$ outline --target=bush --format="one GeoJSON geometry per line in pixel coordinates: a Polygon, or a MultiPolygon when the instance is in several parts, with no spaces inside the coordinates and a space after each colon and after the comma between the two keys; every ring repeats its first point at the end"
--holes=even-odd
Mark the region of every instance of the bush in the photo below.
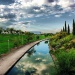
{"type": "Polygon", "coordinates": [[[75,75],[75,50],[70,50],[69,52],[61,51],[56,54],[57,61],[56,66],[57,64],[58,75],[75,75]]]}
{"type": "Polygon", "coordinates": [[[20,41],[18,40],[14,40],[14,47],[18,47],[20,45],[20,41]]]}
{"type": "Polygon", "coordinates": [[[38,36],[36,36],[36,38],[38,41],[40,37],[38,36]]]}
{"type": "Polygon", "coordinates": [[[57,42],[58,40],[63,38],[68,35],[67,34],[66,32],[61,32],[56,34],[49,39],[54,40],[55,38],[57,42]]]}

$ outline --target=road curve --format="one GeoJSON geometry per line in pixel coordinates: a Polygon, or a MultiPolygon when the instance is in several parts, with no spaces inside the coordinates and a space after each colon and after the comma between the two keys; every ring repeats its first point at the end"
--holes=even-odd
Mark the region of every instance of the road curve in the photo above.
{"type": "Polygon", "coordinates": [[[0,60],[0,75],[5,75],[6,72],[19,60],[26,52],[28,50],[33,46],[41,41],[37,41],[32,43],[31,43],[27,45],[26,45],[23,47],[17,50],[16,51],[9,54],[1,59],[0,60]]]}

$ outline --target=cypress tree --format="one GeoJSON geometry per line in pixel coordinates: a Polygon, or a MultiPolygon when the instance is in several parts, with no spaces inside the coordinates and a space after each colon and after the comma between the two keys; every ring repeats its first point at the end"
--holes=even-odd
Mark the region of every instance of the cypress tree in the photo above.
{"type": "Polygon", "coordinates": [[[65,30],[63,26],[63,28],[63,33],[65,30]]]}
{"type": "Polygon", "coordinates": [[[65,32],[67,32],[66,21],[65,22],[65,32]]]}
{"type": "Polygon", "coordinates": [[[75,22],[73,18],[73,35],[75,35],[75,22]]]}
{"type": "Polygon", "coordinates": [[[70,33],[70,28],[68,23],[68,36],[70,33]]]}

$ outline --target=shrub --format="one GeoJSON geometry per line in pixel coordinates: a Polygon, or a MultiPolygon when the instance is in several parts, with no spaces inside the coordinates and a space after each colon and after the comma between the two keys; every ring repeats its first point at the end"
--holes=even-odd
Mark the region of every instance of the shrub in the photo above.
{"type": "Polygon", "coordinates": [[[36,36],[36,39],[39,40],[39,36],[36,36]]]}
{"type": "Polygon", "coordinates": [[[58,74],[59,75],[75,75],[75,50],[70,50],[69,52],[61,51],[56,54],[57,61],[56,66],[57,64],[58,74]]]}
{"type": "Polygon", "coordinates": [[[20,41],[18,40],[14,40],[14,47],[18,47],[20,45],[20,41]]]}

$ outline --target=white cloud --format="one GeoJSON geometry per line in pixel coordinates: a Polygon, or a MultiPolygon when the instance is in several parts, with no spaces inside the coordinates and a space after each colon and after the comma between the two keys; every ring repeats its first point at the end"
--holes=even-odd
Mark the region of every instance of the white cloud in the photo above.
{"type": "Polygon", "coordinates": [[[40,12],[40,10],[35,9],[37,10],[34,9],[35,12],[40,12]]]}
{"type": "MultiPolygon", "coordinates": [[[[75,11],[75,8],[74,8],[75,6],[74,7],[75,3],[74,0],[67,0],[65,1],[65,0],[53,0],[53,1],[51,0],[52,2],[48,2],[48,0],[16,0],[15,3],[9,5],[0,5],[0,22],[7,22],[8,21],[9,22],[9,19],[12,20],[12,19],[16,21],[16,25],[14,25],[9,23],[10,27],[15,27],[15,28],[23,29],[23,30],[26,30],[26,26],[24,24],[22,25],[22,23],[17,23],[23,19],[24,19],[23,21],[25,21],[26,18],[40,17],[40,16],[45,16],[48,17],[48,15],[54,15],[55,17],[60,17],[63,16],[64,13],[66,13],[66,12],[71,12],[72,14],[75,14],[74,10],[75,11]],[[10,16],[9,19],[5,19],[8,18],[8,16],[6,16],[6,18],[4,18],[3,16],[8,15],[8,14],[12,14],[15,18],[11,18],[10,16]],[[15,14],[15,16],[13,14],[15,14]],[[47,15],[47,16],[46,16],[47,15]],[[22,26],[21,25],[22,25],[22,26]]],[[[30,24],[32,24],[31,22],[30,24]]],[[[13,22],[11,21],[11,22],[13,22]]],[[[34,23],[34,22],[33,22],[34,23]]]]}
{"type": "Polygon", "coordinates": [[[2,18],[0,18],[0,22],[4,22],[8,21],[8,19],[2,18]]]}
{"type": "Polygon", "coordinates": [[[5,8],[5,5],[0,5],[0,9],[5,8]]]}
{"type": "Polygon", "coordinates": [[[23,23],[22,25],[20,24],[16,25],[18,24],[14,25],[11,25],[7,27],[9,28],[13,28],[18,30],[27,31],[26,27],[23,23]]]}
{"type": "Polygon", "coordinates": [[[57,14],[57,15],[54,16],[56,17],[61,17],[62,15],[61,14],[57,14]]]}
{"type": "Polygon", "coordinates": [[[68,1],[62,0],[57,0],[59,1],[54,0],[54,2],[48,2],[48,0],[40,0],[42,1],[38,0],[16,0],[16,2],[12,4],[8,5],[0,5],[0,10],[1,8],[0,12],[1,11],[0,13],[1,15],[11,13],[16,15],[17,16],[15,20],[19,20],[18,21],[22,18],[29,18],[40,15],[41,14],[45,14],[43,15],[49,14],[50,15],[59,13],[60,14],[64,14],[62,13],[68,12],[72,10],[74,10],[69,6],[74,5],[74,1],[72,0],[66,0],[68,1]],[[61,10],[57,7],[58,8],[54,7],[57,5],[61,8],[62,6],[62,10],[60,11],[61,10]]]}
{"type": "Polygon", "coordinates": [[[66,8],[71,6],[71,5],[75,4],[74,0],[65,0],[67,1],[63,0],[58,0],[58,3],[56,3],[62,7],[62,8],[66,8]]]}

